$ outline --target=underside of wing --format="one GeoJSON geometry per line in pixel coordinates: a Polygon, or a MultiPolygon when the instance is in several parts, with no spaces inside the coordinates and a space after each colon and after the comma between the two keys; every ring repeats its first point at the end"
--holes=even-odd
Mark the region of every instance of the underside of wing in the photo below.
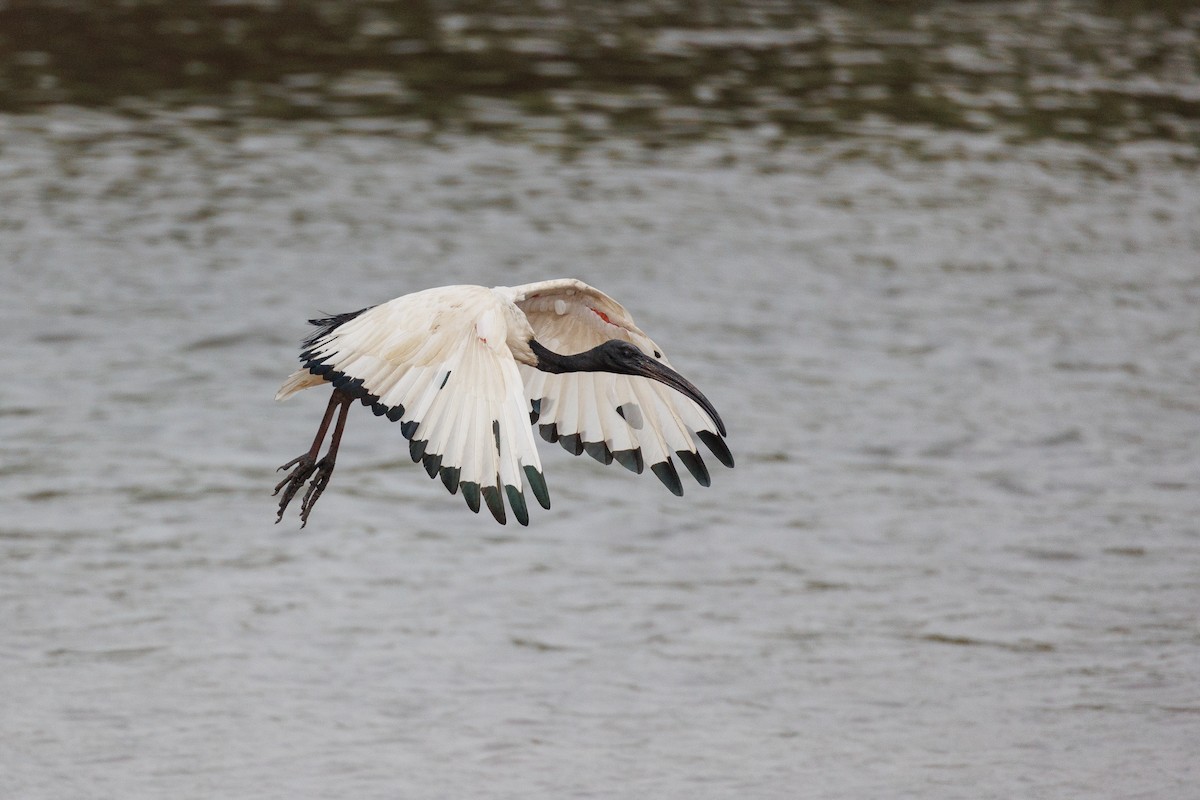
{"type": "MultiPolygon", "coordinates": [[[[586,453],[605,465],[614,461],[639,474],[647,465],[672,493],[682,495],[683,489],[676,466],[676,460],[702,485],[708,486],[711,481],[698,444],[703,443],[720,462],[731,468],[734,462],[719,425],[693,400],[659,382],[643,377],[597,372],[550,374],[522,364],[520,368],[533,412],[531,416],[542,437],[577,455],[586,453]]],[[[538,341],[552,351],[567,355],[583,352],[612,339],[628,341],[653,358],[670,365],[660,348],[637,326],[626,310],[612,298],[580,281],[564,279],[517,287],[517,304],[526,315],[538,341]]]]}
{"type": "Polygon", "coordinates": [[[445,287],[402,297],[323,328],[306,341],[301,357],[305,368],[280,391],[318,376],[390,420],[399,421],[413,460],[422,464],[430,477],[439,477],[452,494],[460,491],[471,510],[479,512],[482,499],[498,522],[506,522],[505,501],[520,524],[529,524],[524,489],[528,486],[541,506],[549,509],[549,497],[527,416],[528,406],[518,366],[505,342],[506,320],[497,297],[483,287],[445,287]]]}

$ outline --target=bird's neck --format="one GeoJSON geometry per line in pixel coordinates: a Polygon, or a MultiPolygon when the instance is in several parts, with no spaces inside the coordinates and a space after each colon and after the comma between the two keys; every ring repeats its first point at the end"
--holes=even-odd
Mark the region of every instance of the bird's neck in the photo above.
{"type": "Polygon", "coordinates": [[[537,358],[536,368],[547,373],[558,374],[576,372],[589,372],[602,371],[594,352],[599,348],[572,355],[565,355],[553,352],[532,338],[529,343],[531,349],[537,358]]]}

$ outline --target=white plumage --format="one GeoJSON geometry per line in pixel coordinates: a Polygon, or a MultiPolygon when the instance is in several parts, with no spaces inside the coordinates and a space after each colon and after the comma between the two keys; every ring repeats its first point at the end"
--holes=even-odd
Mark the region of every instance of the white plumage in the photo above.
{"type": "Polygon", "coordinates": [[[400,423],[414,461],[421,461],[432,478],[439,475],[452,494],[460,489],[472,510],[479,511],[481,495],[498,522],[505,522],[504,496],[519,522],[529,523],[524,493],[527,487],[545,509],[550,505],[530,422],[538,422],[541,435],[577,455],[586,452],[603,463],[617,462],[639,473],[646,463],[673,493],[683,494],[673,456],[704,486],[710,481],[696,442],[702,440],[725,465],[733,466],[720,417],[699,391],[670,368],[665,356],[619,303],[598,290],[574,279],[557,279],[513,287],[448,286],[413,293],[358,312],[312,321],[321,329],[305,342],[301,369],[289,376],[275,397],[280,401],[303,389],[330,382],[336,389],[312,450],[282,468],[296,467],[275,490],[285,489],[279,513],[315,471],[300,512],[304,521],[328,481],[349,402],[355,399],[400,423]],[[340,411],[329,454],[319,463],[315,459],[336,406],[340,411]]]}

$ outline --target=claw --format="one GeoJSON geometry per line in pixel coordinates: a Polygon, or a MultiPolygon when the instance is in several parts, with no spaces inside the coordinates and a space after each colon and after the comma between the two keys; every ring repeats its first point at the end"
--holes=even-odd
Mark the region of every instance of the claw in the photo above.
{"type": "Polygon", "coordinates": [[[316,463],[315,468],[316,475],[312,478],[307,491],[301,501],[300,518],[302,523],[301,528],[306,526],[308,517],[319,498],[328,484],[335,465],[335,460],[327,456],[316,463]]]}
{"type": "MultiPolygon", "coordinates": [[[[277,472],[289,469],[307,459],[312,461],[312,457],[311,453],[305,453],[286,463],[277,468],[277,472]]],[[[278,486],[276,490],[278,492],[278,486]]]]}
{"type": "Polygon", "coordinates": [[[295,467],[285,478],[276,485],[272,496],[278,495],[280,491],[285,490],[281,498],[276,523],[280,522],[287,507],[299,490],[317,468],[317,464],[311,454],[306,453],[280,467],[279,471],[295,467]]]}

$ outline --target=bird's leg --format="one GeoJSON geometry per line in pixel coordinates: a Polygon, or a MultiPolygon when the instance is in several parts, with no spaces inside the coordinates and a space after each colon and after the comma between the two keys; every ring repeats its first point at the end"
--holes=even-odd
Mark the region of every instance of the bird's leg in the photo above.
{"type": "Polygon", "coordinates": [[[341,407],[337,422],[331,437],[329,448],[325,456],[315,466],[316,472],[302,501],[300,515],[303,528],[307,523],[308,516],[327,485],[334,469],[336,461],[336,457],[348,412],[353,398],[343,395],[345,399],[341,407]]]}
{"type": "MultiPolygon", "coordinates": [[[[281,520],[287,507],[299,489],[317,469],[317,457],[336,408],[341,405],[341,414],[336,436],[340,440],[340,434],[351,399],[340,391],[335,390],[332,394],[318,431],[309,450],[303,454],[279,467],[277,471],[292,470],[276,487],[273,494],[278,495],[283,489],[283,495],[280,501],[277,523],[281,520]]],[[[307,514],[302,512],[302,517],[306,522],[307,514]]],[[[328,483],[328,475],[324,480],[328,483]]]]}

